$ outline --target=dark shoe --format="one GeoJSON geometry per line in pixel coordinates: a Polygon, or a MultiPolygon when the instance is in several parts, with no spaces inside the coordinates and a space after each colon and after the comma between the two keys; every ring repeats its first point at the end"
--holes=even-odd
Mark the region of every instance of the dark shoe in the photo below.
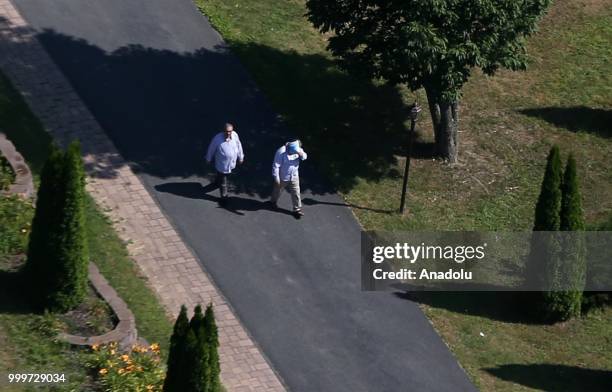
{"type": "Polygon", "coordinates": [[[299,219],[304,216],[304,214],[302,210],[295,210],[294,212],[294,216],[298,219],[299,219]]]}

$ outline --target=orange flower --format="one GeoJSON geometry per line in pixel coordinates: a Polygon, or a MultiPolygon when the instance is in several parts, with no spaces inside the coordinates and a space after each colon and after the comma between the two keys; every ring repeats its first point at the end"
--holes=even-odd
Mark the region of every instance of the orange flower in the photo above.
{"type": "Polygon", "coordinates": [[[90,347],[95,351],[98,351],[99,349],[99,344],[94,344],[90,347]]]}
{"type": "Polygon", "coordinates": [[[118,371],[118,375],[119,373],[120,375],[124,373],[125,373],[125,369],[124,368],[120,368],[118,371]]]}
{"type": "Polygon", "coordinates": [[[121,360],[125,361],[123,362],[128,362],[129,360],[129,356],[126,354],[120,356],[121,360]]]}
{"type": "Polygon", "coordinates": [[[145,347],[135,345],[134,347],[133,345],[132,351],[140,353],[147,352],[147,348],[145,347]]]}
{"type": "Polygon", "coordinates": [[[158,353],[160,349],[159,345],[158,343],[154,343],[150,345],[150,348],[153,352],[158,353]]]}
{"type": "Polygon", "coordinates": [[[99,374],[104,375],[108,373],[108,370],[105,368],[103,368],[99,370],[99,374]]]}

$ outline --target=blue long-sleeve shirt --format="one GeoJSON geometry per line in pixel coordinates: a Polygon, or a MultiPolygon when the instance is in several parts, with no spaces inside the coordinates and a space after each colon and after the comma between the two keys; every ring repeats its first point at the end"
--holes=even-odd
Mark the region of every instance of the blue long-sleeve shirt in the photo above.
{"type": "Polygon", "coordinates": [[[237,160],[244,161],[244,154],[241,142],[237,133],[232,131],[230,138],[227,139],[224,132],[219,133],[213,137],[207,151],[206,159],[209,163],[214,158],[216,170],[221,173],[230,173],[236,166],[237,160]]]}
{"type": "Polygon", "coordinates": [[[272,167],[272,176],[278,181],[291,181],[299,178],[299,167],[300,161],[308,159],[305,151],[301,149],[302,155],[296,154],[288,154],[285,146],[280,147],[275,154],[275,155],[272,167]]]}

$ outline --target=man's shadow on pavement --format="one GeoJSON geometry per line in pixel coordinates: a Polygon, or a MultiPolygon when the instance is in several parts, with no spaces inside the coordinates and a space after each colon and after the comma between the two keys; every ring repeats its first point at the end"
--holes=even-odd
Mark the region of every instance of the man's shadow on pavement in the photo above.
{"type": "Polygon", "coordinates": [[[211,195],[209,193],[218,189],[217,184],[213,182],[205,186],[198,182],[176,182],[157,185],[154,187],[157,192],[170,193],[179,196],[194,199],[200,199],[215,202],[222,208],[237,215],[243,216],[246,214],[242,211],[252,211],[267,210],[293,216],[293,212],[278,208],[273,208],[269,202],[246,198],[234,195],[229,196],[225,203],[221,203],[221,198],[217,196],[211,195]]]}
{"type": "Polygon", "coordinates": [[[308,205],[310,206],[319,204],[324,205],[329,205],[342,207],[346,207],[371,211],[376,213],[387,214],[391,214],[395,212],[394,210],[385,210],[359,206],[351,203],[342,203],[322,201],[310,198],[303,198],[302,201],[304,205],[308,205]]]}

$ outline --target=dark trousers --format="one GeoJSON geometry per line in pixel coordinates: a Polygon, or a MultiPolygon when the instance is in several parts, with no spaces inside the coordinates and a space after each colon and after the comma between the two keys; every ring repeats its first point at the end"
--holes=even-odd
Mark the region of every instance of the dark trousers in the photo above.
{"type": "Polygon", "coordinates": [[[217,172],[216,181],[216,183],[220,190],[220,194],[221,198],[225,198],[228,197],[228,179],[230,174],[229,173],[225,173],[217,172]]]}

